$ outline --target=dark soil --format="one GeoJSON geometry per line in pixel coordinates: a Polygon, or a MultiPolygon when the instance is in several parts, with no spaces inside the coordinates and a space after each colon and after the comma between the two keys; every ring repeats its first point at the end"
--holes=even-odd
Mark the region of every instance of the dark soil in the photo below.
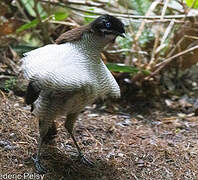
{"type": "MultiPolygon", "coordinates": [[[[44,175],[44,179],[49,180],[77,180],[83,180],[87,179],[100,180],[123,180],[127,179],[162,180],[183,179],[181,180],[194,179],[198,179],[198,118],[193,115],[181,115],[179,111],[162,110],[148,106],[145,111],[140,109],[131,115],[118,113],[102,113],[89,108],[80,115],[75,128],[75,135],[82,149],[86,156],[95,163],[95,167],[92,168],[82,164],[76,160],[76,149],[71,139],[66,131],[63,127],[64,120],[63,118],[56,121],[58,134],[53,143],[44,147],[42,153],[42,162],[48,170],[48,173],[44,175]]],[[[13,179],[17,179],[17,175],[22,175],[23,179],[30,179],[31,174],[35,179],[43,178],[36,173],[31,157],[35,153],[37,148],[38,130],[37,120],[23,104],[23,99],[18,97],[13,96],[9,97],[2,93],[0,97],[0,180],[2,175],[6,176],[13,175],[13,179]]]]}

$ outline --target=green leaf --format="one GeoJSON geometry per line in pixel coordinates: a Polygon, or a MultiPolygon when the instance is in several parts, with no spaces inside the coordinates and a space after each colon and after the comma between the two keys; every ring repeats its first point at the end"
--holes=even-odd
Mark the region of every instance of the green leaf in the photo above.
{"type": "Polygon", "coordinates": [[[7,91],[13,90],[16,85],[16,77],[11,77],[11,78],[5,81],[4,86],[4,90],[7,91]]]}
{"type": "Polygon", "coordinates": [[[39,22],[38,19],[36,19],[32,20],[32,21],[21,26],[15,31],[18,33],[24,31],[24,30],[32,28],[38,25],[39,22]]]}
{"type": "MultiPolygon", "coordinates": [[[[34,8],[34,0],[20,0],[23,5],[27,11],[32,17],[36,17],[36,14],[34,8]]],[[[48,15],[47,14],[42,7],[40,2],[38,2],[37,6],[38,12],[41,17],[48,15]]]]}
{"type": "Polygon", "coordinates": [[[69,14],[66,12],[58,12],[54,14],[55,19],[56,21],[60,21],[66,19],[67,18],[69,14]]]}
{"type": "Polygon", "coordinates": [[[128,2],[129,6],[136,11],[138,11],[136,12],[140,15],[145,15],[145,14],[148,10],[151,4],[150,0],[128,0],[130,1],[126,0],[124,1],[128,2]]]}
{"type": "MultiPolygon", "coordinates": [[[[93,21],[94,19],[95,18],[85,17],[84,19],[86,24],[87,24],[93,21]]],[[[89,12],[88,12],[85,12],[85,15],[89,16],[93,16],[97,14],[89,12]]],[[[94,8],[88,8],[89,11],[93,11],[94,13],[94,8]]]]}
{"type": "Polygon", "coordinates": [[[37,47],[37,46],[39,47],[44,45],[42,41],[41,41],[39,36],[34,33],[33,33],[31,31],[24,33],[21,37],[21,38],[23,42],[24,43],[20,45],[26,45],[33,46],[37,47]]]}
{"type": "MultiPolygon", "coordinates": [[[[16,31],[18,33],[23,31],[37,26],[39,22],[38,19],[36,19],[32,20],[32,21],[25,24],[19,27],[16,31]]],[[[68,13],[66,12],[59,12],[54,14],[55,20],[60,21],[68,17],[68,13]]],[[[41,17],[41,20],[45,20],[47,17],[48,16],[45,16],[41,17]]]]}
{"type": "Polygon", "coordinates": [[[151,74],[152,73],[148,70],[141,69],[141,71],[144,75],[148,75],[147,76],[151,74]]]}
{"type": "Polygon", "coordinates": [[[141,72],[145,75],[150,75],[150,71],[142,69],[140,69],[136,67],[128,66],[124,64],[108,63],[106,65],[109,70],[115,72],[123,72],[128,73],[135,74],[139,72],[141,72]]]}
{"type": "Polygon", "coordinates": [[[16,53],[21,55],[25,53],[35,49],[38,48],[39,48],[39,46],[35,46],[23,45],[14,45],[16,46],[12,46],[12,49],[16,52],[18,52],[16,53]]]}
{"type": "Polygon", "coordinates": [[[193,8],[197,9],[198,7],[198,0],[186,0],[186,2],[187,6],[193,8]]]}
{"type": "Polygon", "coordinates": [[[34,17],[36,16],[36,14],[33,8],[34,6],[34,0],[21,0],[22,3],[25,8],[29,14],[30,15],[34,17]]]}
{"type": "Polygon", "coordinates": [[[135,67],[129,66],[122,64],[111,63],[107,63],[106,65],[107,67],[110,71],[119,72],[135,73],[139,72],[140,70],[139,69],[135,67]]]}
{"type": "MultiPolygon", "coordinates": [[[[19,27],[16,31],[18,33],[23,31],[37,26],[39,22],[38,19],[36,19],[32,20],[32,21],[25,24],[19,27]]],[[[44,16],[40,19],[43,20],[44,20],[48,17],[46,16],[44,16]]]]}

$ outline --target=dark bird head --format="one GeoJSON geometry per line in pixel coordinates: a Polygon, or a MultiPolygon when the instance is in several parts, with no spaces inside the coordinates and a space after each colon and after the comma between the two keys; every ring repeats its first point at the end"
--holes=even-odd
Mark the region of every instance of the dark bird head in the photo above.
{"type": "Polygon", "coordinates": [[[114,36],[114,38],[118,36],[124,37],[125,33],[124,24],[117,18],[106,14],[99,17],[90,24],[91,26],[92,31],[98,33],[98,35],[105,36],[114,36]]]}
{"type": "Polygon", "coordinates": [[[84,34],[88,33],[89,34],[93,34],[97,36],[96,41],[98,41],[100,40],[104,42],[104,44],[106,44],[110,42],[114,42],[117,36],[125,37],[125,33],[124,24],[118,19],[112,16],[108,15],[102,15],[89,24],[73,29],[62,34],[56,41],[57,44],[81,40],[84,34]]]}

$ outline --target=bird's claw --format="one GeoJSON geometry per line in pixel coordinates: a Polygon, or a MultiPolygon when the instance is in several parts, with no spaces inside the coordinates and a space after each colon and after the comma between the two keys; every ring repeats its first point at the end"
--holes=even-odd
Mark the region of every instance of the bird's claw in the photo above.
{"type": "Polygon", "coordinates": [[[46,174],[47,173],[47,169],[41,164],[39,158],[37,157],[32,157],[32,159],[34,163],[36,170],[39,174],[46,174]]]}
{"type": "Polygon", "coordinates": [[[94,163],[85,157],[85,155],[81,154],[79,154],[79,159],[81,163],[85,164],[85,165],[90,167],[94,167],[96,165],[94,163]]]}

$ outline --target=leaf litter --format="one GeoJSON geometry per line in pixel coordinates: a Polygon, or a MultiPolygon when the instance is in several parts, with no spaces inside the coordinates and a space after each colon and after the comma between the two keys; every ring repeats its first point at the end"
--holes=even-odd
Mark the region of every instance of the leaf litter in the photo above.
{"type": "MultiPolygon", "coordinates": [[[[169,108],[165,111],[147,106],[148,110],[145,114],[143,109],[139,111],[143,113],[136,112],[127,114],[119,112],[115,113],[100,112],[92,108],[88,108],[80,114],[79,118],[76,124],[75,133],[76,137],[86,156],[92,160],[95,164],[95,168],[90,168],[76,161],[77,154],[74,144],[65,129],[63,127],[64,117],[56,121],[58,132],[57,136],[52,144],[45,146],[42,153],[42,161],[48,169],[48,173],[44,175],[44,179],[54,180],[55,179],[110,179],[114,180],[127,179],[198,179],[198,169],[197,165],[198,161],[197,157],[198,153],[198,119],[195,115],[185,116],[177,115],[182,112],[176,110],[170,112],[169,108]]],[[[31,160],[31,156],[35,153],[37,148],[38,130],[37,120],[23,104],[23,99],[19,97],[5,95],[1,96],[0,115],[1,122],[0,125],[0,156],[1,160],[0,165],[0,174],[8,173],[12,174],[35,173],[34,165],[31,160]]]]}

